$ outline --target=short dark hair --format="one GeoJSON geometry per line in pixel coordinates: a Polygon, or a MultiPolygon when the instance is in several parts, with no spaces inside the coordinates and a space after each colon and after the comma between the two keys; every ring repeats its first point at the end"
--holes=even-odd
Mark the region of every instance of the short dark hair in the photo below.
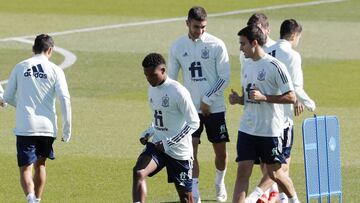
{"type": "Polygon", "coordinates": [[[238,36],[245,36],[249,41],[251,44],[254,40],[258,40],[257,41],[260,46],[263,46],[264,45],[266,41],[266,37],[262,30],[256,25],[252,24],[253,25],[249,25],[242,29],[238,32],[238,36]]]}
{"type": "Polygon", "coordinates": [[[247,23],[247,25],[255,25],[262,24],[260,25],[264,28],[268,28],[269,26],[269,24],[267,16],[263,13],[254,13],[249,19],[247,23]]]}
{"type": "Polygon", "coordinates": [[[188,20],[192,20],[191,19],[198,21],[203,21],[207,20],[207,14],[204,8],[199,6],[195,6],[191,8],[188,12],[188,20]]]}
{"type": "Polygon", "coordinates": [[[287,19],[283,21],[280,28],[280,39],[289,39],[290,36],[295,33],[300,33],[302,32],[302,28],[301,24],[296,21],[297,20],[291,19],[287,19]]]}
{"type": "Polygon", "coordinates": [[[36,37],[34,42],[33,49],[32,47],[34,53],[37,54],[39,54],[48,51],[48,49],[54,47],[54,42],[51,36],[50,36],[46,34],[41,34],[37,36],[36,37]]]}
{"type": "Polygon", "coordinates": [[[166,64],[165,60],[161,54],[155,53],[151,53],[149,54],[143,59],[142,64],[143,68],[154,68],[162,64],[166,64]]]}

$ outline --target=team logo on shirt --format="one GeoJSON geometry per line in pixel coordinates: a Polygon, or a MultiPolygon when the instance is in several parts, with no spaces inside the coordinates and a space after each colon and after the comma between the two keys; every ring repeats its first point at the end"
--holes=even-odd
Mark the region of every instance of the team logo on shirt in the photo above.
{"type": "Polygon", "coordinates": [[[39,64],[35,66],[32,66],[31,70],[29,67],[24,73],[24,77],[29,77],[34,76],[36,78],[47,79],[47,74],[45,74],[43,69],[41,65],[42,64],[39,64]]]}
{"type": "Polygon", "coordinates": [[[162,106],[165,107],[169,107],[169,98],[166,94],[166,96],[162,97],[162,106]]]}
{"type": "Polygon", "coordinates": [[[206,46],[205,48],[201,50],[201,58],[206,59],[210,58],[209,57],[209,51],[206,46]]]}
{"type": "Polygon", "coordinates": [[[264,81],[265,79],[266,73],[264,69],[263,69],[259,72],[258,73],[257,79],[260,81],[264,81]]]}

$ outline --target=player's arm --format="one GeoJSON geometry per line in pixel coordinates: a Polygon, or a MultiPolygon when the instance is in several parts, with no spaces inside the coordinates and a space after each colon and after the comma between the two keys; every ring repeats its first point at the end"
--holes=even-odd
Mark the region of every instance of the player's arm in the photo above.
{"type": "MultiPolygon", "coordinates": [[[[297,104],[293,106],[296,108],[294,108],[295,112],[299,106],[301,109],[301,104],[304,104],[306,108],[310,111],[314,111],[316,107],[315,103],[308,95],[303,88],[303,74],[301,66],[301,57],[297,52],[292,58],[292,68],[288,70],[292,71],[289,73],[293,82],[294,89],[297,99],[297,104]]],[[[300,113],[298,109],[297,111],[298,113],[294,112],[297,116],[300,113]]]]}
{"type": "Polygon", "coordinates": [[[173,79],[176,80],[178,80],[178,76],[180,67],[180,63],[178,61],[176,57],[176,44],[173,44],[170,49],[169,51],[168,64],[168,76],[173,79]]]}
{"type": "Polygon", "coordinates": [[[218,95],[222,94],[224,90],[228,85],[230,81],[230,66],[228,53],[224,43],[221,43],[218,48],[217,50],[216,57],[216,64],[215,62],[217,72],[218,74],[218,79],[214,85],[207,91],[202,99],[202,102],[210,106],[218,95]]]}
{"type": "Polygon", "coordinates": [[[6,88],[4,93],[3,98],[5,101],[7,103],[15,107],[16,107],[17,100],[16,96],[17,86],[17,66],[15,66],[15,67],[12,71],[9,78],[6,88]]]}
{"type": "Polygon", "coordinates": [[[139,140],[141,144],[145,145],[154,134],[155,132],[154,125],[152,122],[151,124],[140,136],[139,140]]]}
{"type": "Polygon", "coordinates": [[[57,80],[55,86],[55,90],[60,102],[62,115],[62,122],[63,132],[62,141],[67,142],[70,140],[71,136],[71,120],[72,122],[71,108],[70,95],[68,89],[68,87],[64,73],[61,69],[58,72],[57,76],[57,80]]]}
{"type": "Polygon", "coordinates": [[[169,150],[171,147],[179,142],[186,136],[191,136],[199,127],[200,119],[199,119],[197,111],[191,99],[190,93],[184,88],[183,87],[178,96],[177,101],[178,108],[185,118],[186,123],[180,130],[177,134],[168,139],[162,143],[164,148],[165,152],[169,150]]]}

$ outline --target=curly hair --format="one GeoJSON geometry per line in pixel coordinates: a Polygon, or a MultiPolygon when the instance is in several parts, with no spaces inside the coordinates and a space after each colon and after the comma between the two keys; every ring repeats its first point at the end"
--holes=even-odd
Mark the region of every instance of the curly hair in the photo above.
{"type": "Polygon", "coordinates": [[[161,54],[155,53],[151,53],[149,54],[143,59],[142,64],[143,68],[154,68],[162,64],[166,64],[165,60],[161,54]]]}

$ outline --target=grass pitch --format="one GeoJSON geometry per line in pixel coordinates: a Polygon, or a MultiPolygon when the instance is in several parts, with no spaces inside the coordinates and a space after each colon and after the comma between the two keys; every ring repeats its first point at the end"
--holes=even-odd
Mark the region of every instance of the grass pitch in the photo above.
{"type": "MultiPolygon", "coordinates": [[[[48,181],[43,198],[43,202],[131,202],[132,168],[142,147],[138,140],[138,136],[148,125],[151,118],[146,100],[147,83],[142,72],[141,61],[146,54],[155,51],[166,55],[171,42],[188,31],[183,20],[169,23],[155,24],[59,35],[54,37],[56,45],[69,50],[78,56],[78,61],[70,68],[65,70],[72,98],[73,118],[73,138],[67,145],[56,140],[55,149],[57,160],[48,162],[48,181]]],[[[280,22],[287,18],[296,18],[303,26],[303,35],[298,49],[302,55],[305,89],[316,102],[318,115],[338,115],[341,127],[341,153],[344,202],[360,202],[359,188],[360,162],[357,145],[360,141],[359,136],[360,94],[360,68],[360,43],[358,39],[360,3],[354,0],[312,6],[262,11],[270,18],[273,39],[277,39],[280,22]]],[[[221,2],[213,1],[180,1],[176,2],[163,0],[121,1],[110,0],[102,1],[27,1],[13,0],[15,1],[1,1],[0,13],[1,39],[10,37],[27,36],[45,32],[50,33],[83,28],[186,16],[187,10],[195,4],[204,6],[210,14],[245,9],[311,1],[280,0],[272,1],[246,1],[226,0],[221,2]]],[[[14,123],[14,108],[0,109],[0,202],[24,202],[25,198],[19,183],[16,159],[15,138],[12,134],[14,123]]],[[[239,49],[237,33],[245,24],[252,12],[220,17],[209,17],[208,22],[208,31],[224,40],[230,55],[232,71],[231,82],[227,91],[240,88],[240,69],[238,59],[239,49]]],[[[200,189],[203,200],[215,202],[214,170],[212,146],[204,139],[199,149],[199,157],[201,170],[200,189]]],[[[295,120],[295,144],[292,157],[291,173],[299,198],[305,202],[305,186],[301,132],[301,121],[313,115],[307,112],[295,120]]],[[[236,143],[237,129],[242,110],[241,106],[231,106],[227,104],[227,122],[232,142],[228,143],[229,163],[226,181],[230,202],[236,173],[236,143]]],[[[5,80],[16,63],[31,56],[31,46],[12,41],[0,41],[0,80],[5,80]]],[[[174,186],[166,183],[165,171],[148,180],[148,202],[176,202],[178,198],[174,186]]],[[[254,167],[250,188],[254,187],[260,176],[259,170],[254,167]]],[[[55,54],[52,60],[57,63],[61,63],[63,56],[55,54]]]]}

